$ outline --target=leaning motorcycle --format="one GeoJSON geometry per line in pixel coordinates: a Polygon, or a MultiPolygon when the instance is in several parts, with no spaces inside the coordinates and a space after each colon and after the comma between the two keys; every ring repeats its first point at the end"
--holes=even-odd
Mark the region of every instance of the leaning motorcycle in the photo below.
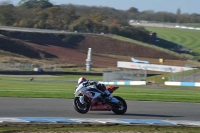
{"type": "MultiPolygon", "coordinates": [[[[119,100],[119,102],[118,103],[114,103],[107,101],[106,100],[102,95],[102,93],[101,91],[97,89],[95,85],[90,85],[86,86],[82,84],[78,86],[77,87],[75,90],[75,97],[73,103],[74,109],[78,112],[82,114],[84,114],[88,112],[89,111],[112,111],[116,114],[124,114],[127,110],[127,106],[126,101],[122,98],[118,96],[112,96],[119,100]]],[[[112,93],[120,87],[117,86],[108,86],[108,88],[107,88],[110,93],[112,93]]]]}

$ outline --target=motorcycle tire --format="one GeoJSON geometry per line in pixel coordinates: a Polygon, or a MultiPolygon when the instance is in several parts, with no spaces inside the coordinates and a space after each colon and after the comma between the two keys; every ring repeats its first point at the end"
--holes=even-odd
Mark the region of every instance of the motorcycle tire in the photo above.
{"type": "Polygon", "coordinates": [[[73,106],[76,111],[82,114],[84,114],[88,112],[90,108],[90,102],[87,100],[86,99],[84,104],[83,104],[80,102],[79,97],[75,97],[74,99],[73,106]]]}
{"type": "Polygon", "coordinates": [[[127,110],[127,106],[126,101],[122,98],[118,96],[114,96],[115,98],[119,100],[120,104],[121,105],[112,104],[113,109],[111,110],[116,114],[121,114],[119,115],[124,114],[127,110]]]}

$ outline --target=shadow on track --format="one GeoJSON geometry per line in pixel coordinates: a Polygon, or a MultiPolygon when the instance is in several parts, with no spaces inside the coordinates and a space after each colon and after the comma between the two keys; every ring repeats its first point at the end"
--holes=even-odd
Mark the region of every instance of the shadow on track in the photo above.
{"type": "Polygon", "coordinates": [[[136,114],[126,113],[122,115],[118,115],[113,113],[100,113],[96,114],[95,112],[95,115],[101,115],[114,116],[127,116],[125,117],[130,116],[134,117],[132,116],[138,117],[136,116],[141,117],[156,117],[169,118],[182,117],[184,116],[179,116],[167,115],[163,115],[149,114],[136,114]]]}

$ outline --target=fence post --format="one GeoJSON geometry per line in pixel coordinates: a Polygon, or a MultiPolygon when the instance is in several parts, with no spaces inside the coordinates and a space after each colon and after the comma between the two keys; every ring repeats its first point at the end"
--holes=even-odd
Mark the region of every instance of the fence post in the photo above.
{"type": "Polygon", "coordinates": [[[169,71],[170,75],[169,76],[169,81],[172,81],[172,70],[173,69],[169,68],[170,73],[169,71]]]}

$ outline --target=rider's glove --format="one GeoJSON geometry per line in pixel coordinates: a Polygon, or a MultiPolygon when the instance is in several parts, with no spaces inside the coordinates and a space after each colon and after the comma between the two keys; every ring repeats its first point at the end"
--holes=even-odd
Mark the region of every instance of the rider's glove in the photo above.
{"type": "Polygon", "coordinates": [[[83,83],[83,86],[86,87],[90,85],[88,81],[87,81],[83,83]]]}

